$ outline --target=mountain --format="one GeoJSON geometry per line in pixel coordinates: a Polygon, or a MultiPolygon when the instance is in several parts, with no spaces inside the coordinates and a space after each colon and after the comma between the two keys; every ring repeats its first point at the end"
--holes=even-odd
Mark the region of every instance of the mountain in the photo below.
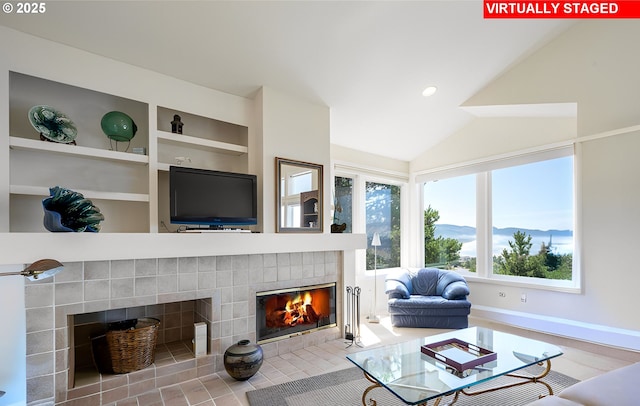
{"type": "MultiPolygon", "coordinates": [[[[453,238],[463,242],[475,240],[476,228],[468,226],[460,226],[448,224],[436,224],[435,235],[437,237],[441,236],[447,238],[453,238]]],[[[520,231],[535,238],[536,237],[547,237],[551,236],[564,237],[569,237],[573,236],[573,230],[548,230],[528,229],[511,227],[505,228],[499,228],[493,227],[493,234],[511,237],[515,232],[520,231]]]]}

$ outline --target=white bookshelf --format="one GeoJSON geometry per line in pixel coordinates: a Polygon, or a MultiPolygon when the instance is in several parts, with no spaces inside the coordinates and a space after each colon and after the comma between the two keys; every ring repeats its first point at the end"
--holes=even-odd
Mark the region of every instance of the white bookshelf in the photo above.
{"type": "MultiPolygon", "coordinates": [[[[160,224],[168,224],[168,169],[180,155],[189,158],[188,166],[242,172],[248,169],[248,127],[231,121],[202,114],[203,106],[189,102],[187,89],[182,97],[175,98],[178,108],[166,107],[169,103],[159,104],[157,94],[147,93],[131,99],[115,89],[113,93],[77,85],[74,81],[39,77],[9,70],[8,94],[2,95],[8,102],[9,132],[2,144],[8,147],[9,184],[0,186],[0,191],[7,193],[9,206],[8,225],[1,232],[23,233],[46,232],[41,222],[42,212],[41,202],[49,193],[49,187],[60,186],[81,193],[96,204],[105,215],[101,233],[154,233],[167,231],[160,224]],[[47,104],[64,113],[74,122],[78,131],[75,145],[43,141],[29,122],[27,113],[33,105],[47,104]],[[139,129],[129,144],[125,143],[112,144],[100,129],[100,120],[108,111],[121,111],[131,116],[139,129]],[[179,114],[185,121],[185,134],[170,133],[170,121],[174,114],[179,114]],[[145,155],[133,153],[133,148],[144,151],[145,155]],[[187,108],[194,108],[194,112],[189,112],[187,108]]],[[[175,93],[175,88],[166,91],[175,93]]]]}

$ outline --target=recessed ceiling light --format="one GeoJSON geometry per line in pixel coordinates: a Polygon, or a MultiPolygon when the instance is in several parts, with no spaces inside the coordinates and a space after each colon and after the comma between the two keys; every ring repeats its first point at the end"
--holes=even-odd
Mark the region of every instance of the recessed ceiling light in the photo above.
{"type": "Polygon", "coordinates": [[[423,90],[422,94],[424,97],[428,97],[431,96],[436,93],[437,89],[435,86],[429,86],[423,90]]]}

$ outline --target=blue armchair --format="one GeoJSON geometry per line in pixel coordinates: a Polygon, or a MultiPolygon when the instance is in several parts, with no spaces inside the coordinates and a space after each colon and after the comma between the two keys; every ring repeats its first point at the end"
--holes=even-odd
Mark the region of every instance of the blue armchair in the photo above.
{"type": "Polygon", "coordinates": [[[470,312],[471,304],[467,299],[469,289],[464,277],[455,272],[433,268],[425,268],[415,271],[411,271],[406,269],[387,275],[385,283],[385,292],[389,295],[388,308],[392,325],[396,327],[462,328],[468,327],[468,316],[470,312]]]}

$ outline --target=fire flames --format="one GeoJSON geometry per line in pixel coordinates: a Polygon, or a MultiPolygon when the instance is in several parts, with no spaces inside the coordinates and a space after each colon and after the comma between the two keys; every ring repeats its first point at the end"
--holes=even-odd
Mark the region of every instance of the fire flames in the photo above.
{"type": "Polygon", "coordinates": [[[287,301],[284,308],[277,309],[267,315],[267,327],[292,327],[300,324],[317,323],[320,318],[320,314],[317,314],[312,304],[312,296],[310,292],[306,292],[287,301]]]}

